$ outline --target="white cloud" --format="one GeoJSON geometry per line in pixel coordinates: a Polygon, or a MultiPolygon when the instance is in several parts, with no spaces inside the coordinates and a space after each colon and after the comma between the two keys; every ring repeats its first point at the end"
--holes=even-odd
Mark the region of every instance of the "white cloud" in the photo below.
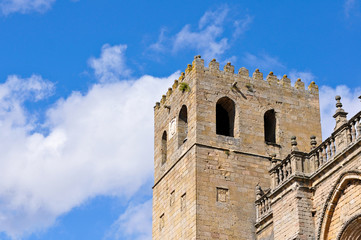
{"type": "Polygon", "coordinates": [[[111,82],[118,81],[120,77],[128,77],[130,74],[130,69],[126,66],[124,53],[127,48],[127,45],[121,45],[110,46],[108,43],[102,46],[100,58],[93,58],[95,57],[90,58],[88,62],[90,66],[94,69],[96,75],[100,82],[111,82]]]}
{"type": "Polygon", "coordinates": [[[191,25],[187,25],[182,28],[182,30],[175,35],[172,48],[173,52],[177,52],[183,49],[187,48],[191,48],[195,50],[200,52],[204,59],[209,60],[214,57],[217,57],[224,53],[229,47],[228,42],[228,38],[222,36],[224,29],[224,21],[228,13],[228,8],[224,7],[216,11],[207,11],[202,17],[199,22],[198,27],[198,31],[192,31],[191,25]]]}
{"type": "Polygon", "coordinates": [[[203,15],[199,21],[198,25],[199,29],[203,29],[207,27],[209,25],[214,25],[219,26],[223,25],[224,22],[229,12],[229,8],[227,6],[223,6],[214,11],[208,11],[203,15]]]}
{"type": "MultiPolygon", "coordinates": [[[[24,108],[23,103],[26,99],[38,100],[48,95],[52,88],[50,83],[37,76],[27,79],[9,77],[8,81],[0,86],[0,156],[0,232],[4,232],[14,238],[39,230],[45,229],[54,223],[57,217],[97,195],[109,195],[130,198],[146,183],[151,181],[153,173],[153,106],[179,73],[174,74],[166,78],[160,78],[145,76],[133,81],[113,81],[114,75],[103,72],[98,77],[105,83],[95,84],[85,95],[75,91],[68,97],[60,100],[46,112],[46,124],[50,134],[44,135],[33,131],[38,122],[29,121],[29,117],[24,108]],[[19,98],[23,93],[26,98],[19,98]],[[106,77],[110,78],[111,82],[106,77]]],[[[113,49],[108,45],[105,49],[113,49]]],[[[124,53],[119,51],[120,56],[124,53]]]]}
{"type": "MultiPolygon", "coordinates": [[[[138,190],[152,179],[153,171],[153,106],[179,73],[174,74],[166,78],[158,78],[150,76],[144,76],[136,80],[114,81],[125,74],[120,71],[113,73],[115,66],[122,66],[125,72],[124,45],[110,46],[106,44],[99,58],[92,58],[89,62],[94,68],[101,83],[93,85],[85,95],[75,91],[68,97],[59,101],[47,111],[46,122],[49,132],[48,136],[35,132],[38,123],[31,118],[24,107],[24,101],[37,101],[50,95],[53,90],[53,84],[35,75],[25,79],[11,75],[4,84],[0,84],[0,214],[0,230],[15,238],[51,226],[58,217],[96,195],[111,195],[130,199],[138,190]],[[108,62],[108,54],[110,59],[115,59],[116,65],[108,62]]],[[[130,206],[114,224],[109,234],[120,239],[151,239],[151,200],[143,204],[130,206]]],[[[320,97],[324,139],[332,131],[334,124],[332,116],[335,110],[333,96],[337,94],[341,95],[345,110],[349,112],[350,117],[361,107],[357,97],[361,90],[360,88],[352,90],[344,86],[340,86],[335,89],[326,86],[320,88],[320,97]]]]}
{"type": "Polygon", "coordinates": [[[0,0],[0,8],[3,15],[6,15],[17,12],[21,13],[38,12],[44,12],[50,9],[55,0],[0,0]]]}
{"type": "Polygon", "coordinates": [[[162,30],[157,42],[149,46],[152,51],[163,52],[169,49],[174,53],[178,52],[185,49],[190,49],[200,53],[205,60],[209,61],[210,59],[219,57],[224,54],[226,50],[231,46],[230,41],[235,39],[247,29],[253,18],[247,15],[243,18],[234,20],[229,13],[231,11],[227,6],[223,6],[213,11],[207,11],[201,18],[198,24],[198,28],[194,30],[190,24],[185,25],[180,31],[173,36],[167,37],[166,38],[164,30],[162,30]],[[225,30],[229,30],[231,38],[223,37],[225,30]]]}
{"type": "Polygon", "coordinates": [[[29,78],[23,79],[16,75],[12,75],[7,78],[6,82],[0,85],[0,122],[1,126],[8,127],[12,127],[19,126],[27,128],[31,128],[30,124],[27,118],[25,110],[23,108],[23,103],[28,100],[33,101],[37,101],[49,96],[53,93],[54,84],[47,80],[42,79],[42,77],[37,75],[33,75],[29,78]]]}
{"type": "Polygon", "coordinates": [[[266,54],[261,54],[258,56],[255,55],[250,53],[246,53],[243,57],[242,59],[245,64],[252,67],[259,68],[261,71],[264,70],[274,71],[274,69],[278,69],[280,68],[282,69],[286,67],[278,60],[278,58],[270,56],[266,54]]]}
{"type": "Polygon", "coordinates": [[[209,26],[205,29],[198,32],[192,32],[190,26],[191,25],[187,25],[176,35],[173,47],[173,51],[177,52],[182,49],[189,47],[193,48],[201,53],[204,59],[208,60],[214,57],[218,57],[224,53],[229,47],[227,38],[222,38],[217,41],[217,37],[221,35],[223,31],[221,27],[215,26],[209,26]]]}
{"type": "Polygon", "coordinates": [[[320,94],[321,121],[322,127],[322,132],[323,140],[330,136],[334,129],[335,125],[335,121],[333,117],[336,110],[335,106],[336,102],[334,97],[339,94],[342,98],[341,101],[343,105],[343,109],[348,113],[348,117],[349,119],[355,115],[361,108],[361,103],[358,97],[361,91],[361,87],[351,89],[345,85],[341,85],[334,88],[327,86],[321,86],[319,94],[320,94]]]}
{"type": "Polygon", "coordinates": [[[120,239],[125,240],[148,240],[152,239],[152,201],[151,199],[146,202],[138,205],[130,205],[126,211],[122,214],[112,226],[110,230],[106,235],[104,239],[112,239],[116,240],[120,239]]]}
{"type": "Polygon", "coordinates": [[[235,30],[233,34],[233,38],[236,38],[242,34],[247,30],[249,26],[252,22],[253,21],[253,17],[248,15],[246,15],[244,19],[235,20],[233,23],[235,30]]]}
{"type": "Polygon", "coordinates": [[[155,43],[150,45],[149,49],[157,52],[161,52],[165,51],[165,48],[164,43],[166,40],[165,32],[166,34],[166,28],[163,27],[160,32],[160,34],[158,38],[158,41],[155,43]]]}

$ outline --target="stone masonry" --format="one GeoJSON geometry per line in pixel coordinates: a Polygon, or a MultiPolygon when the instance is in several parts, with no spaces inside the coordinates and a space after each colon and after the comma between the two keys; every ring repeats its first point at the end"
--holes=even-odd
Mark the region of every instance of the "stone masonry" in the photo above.
{"type": "Polygon", "coordinates": [[[259,185],[257,189],[256,204],[257,210],[256,231],[257,239],[261,240],[270,239],[305,239],[354,240],[361,239],[361,121],[361,111],[347,121],[347,114],[342,108],[341,97],[336,96],[336,105],[337,109],[334,117],[336,121],[335,131],[325,141],[318,145],[314,136],[310,139],[310,151],[303,152],[298,149],[296,137],[291,143],[293,149],[285,159],[272,158],[272,166],[269,172],[271,176],[271,189],[264,193],[259,185]]]}
{"type": "Polygon", "coordinates": [[[361,193],[360,135],[361,130],[360,113],[348,121],[339,98],[335,118],[337,123],[334,134],[318,146],[316,141],[321,141],[321,133],[318,88],[314,81],[305,89],[304,84],[299,78],[293,86],[285,74],[280,80],[271,71],[264,80],[263,75],[257,68],[251,78],[247,69],[241,68],[234,74],[234,67],[229,63],[225,65],[223,71],[219,70],[219,63],[213,59],[206,68],[200,56],[196,56],[193,61],[156,104],[154,108],[154,176],[155,182],[153,188],[153,239],[326,239],[351,239],[344,236],[355,236],[360,219],[361,193]]]}

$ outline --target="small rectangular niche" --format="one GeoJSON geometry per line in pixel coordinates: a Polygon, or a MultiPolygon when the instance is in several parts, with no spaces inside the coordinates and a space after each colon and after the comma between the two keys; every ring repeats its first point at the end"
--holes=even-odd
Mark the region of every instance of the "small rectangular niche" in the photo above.
{"type": "Polygon", "coordinates": [[[184,193],[181,197],[181,211],[185,211],[186,209],[186,193],[184,193]]]}
{"type": "Polygon", "coordinates": [[[173,206],[175,202],[175,190],[173,190],[170,194],[170,206],[173,206]]]}
{"type": "Polygon", "coordinates": [[[312,217],[315,217],[316,215],[316,210],[314,209],[311,211],[312,217]]]}
{"type": "Polygon", "coordinates": [[[220,202],[224,203],[229,201],[229,190],[225,188],[217,187],[217,202],[220,202]]]}
{"type": "Polygon", "coordinates": [[[164,227],[164,223],[165,225],[164,221],[165,223],[164,218],[164,213],[160,216],[159,223],[159,228],[160,232],[164,227]]]}

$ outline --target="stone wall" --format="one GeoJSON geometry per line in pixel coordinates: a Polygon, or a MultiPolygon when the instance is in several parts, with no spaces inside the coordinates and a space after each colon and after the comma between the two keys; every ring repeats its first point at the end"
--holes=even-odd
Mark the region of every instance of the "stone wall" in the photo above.
{"type": "Polygon", "coordinates": [[[303,153],[298,150],[296,138],[292,140],[292,153],[281,161],[272,158],[272,167],[269,171],[272,179],[271,190],[263,194],[260,189],[257,194],[258,214],[256,225],[258,230],[257,239],[263,239],[264,235],[260,231],[269,227],[268,223],[273,222],[274,239],[314,239],[321,240],[357,239],[361,238],[361,230],[359,224],[361,217],[361,111],[347,121],[345,112],[341,108],[340,97],[336,97],[338,108],[335,115],[337,128],[332,135],[319,145],[312,143],[312,150],[308,153],[303,153]],[[271,207],[258,206],[266,200],[271,207]]]}
{"type": "Polygon", "coordinates": [[[255,217],[255,186],[258,182],[266,187],[270,181],[268,171],[270,163],[267,158],[252,156],[226,150],[200,146],[197,150],[197,239],[254,239],[255,227],[254,229],[255,217]]]}
{"type": "Polygon", "coordinates": [[[219,64],[214,61],[210,63],[208,68],[205,68],[201,59],[195,59],[193,63],[193,67],[196,71],[193,76],[196,80],[197,134],[197,143],[199,143],[210,146],[231,148],[238,151],[268,156],[275,153],[278,158],[284,158],[290,151],[290,140],[293,135],[297,136],[300,150],[307,151],[310,149],[309,139],[313,134],[320,142],[321,134],[319,104],[317,87],[314,83],[309,86],[309,90],[305,90],[304,85],[300,80],[292,87],[290,81],[286,76],[279,80],[271,72],[264,81],[262,73],[257,70],[253,75],[253,77],[249,77],[248,70],[241,68],[238,75],[233,73],[234,69],[233,65],[226,65],[223,72],[219,70],[219,64]],[[228,97],[234,101],[236,106],[234,138],[238,140],[228,143],[224,138],[220,138],[216,133],[216,104],[218,100],[224,96],[228,97]],[[276,144],[266,144],[264,134],[264,113],[270,109],[274,109],[276,114],[276,144]]]}
{"type": "Polygon", "coordinates": [[[359,187],[361,176],[361,140],[354,147],[343,153],[338,161],[327,169],[323,170],[315,180],[312,186],[315,189],[313,207],[315,211],[315,228],[321,239],[335,239],[341,228],[355,213],[357,211],[361,211],[361,201],[359,187]],[[350,176],[349,181],[345,182],[341,186],[342,178],[350,176]],[[339,191],[339,196],[336,196],[337,191],[339,191]],[[355,209],[351,206],[355,203],[355,209]],[[328,231],[328,235],[323,234],[328,231]],[[346,210],[349,206],[351,209],[346,210]]]}
{"type": "Polygon", "coordinates": [[[354,216],[360,214],[361,208],[360,209],[361,203],[361,180],[352,180],[346,187],[343,192],[343,193],[338,200],[337,205],[336,205],[330,222],[329,231],[327,237],[329,239],[336,239],[344,223],[345,223],[354,216]]]}
{"type": "Polygon", "coordinates": [[[195,186],[196,178],[195,156],[196,150],[193,146],[180,160],[178,163],[173,166],[153,188],[153,225],[152,229],[153,239],[167,239],[171,240],[188,239],[196,239],[196,184],[195,186]]]}
{"type": "Polygon", "coordinates": [[[190,91],[179,91],[179,83],[185,83],[183,74],[173,85],[168,91],[166,95],[163,95],[162,99],[154,108],[154,178],[156,183],[172,165],[195,143],[196,125],[196,106],[194,84],[192,79],[187,79],[187,84],[191,85],[190,91]],[[187,106],[188,124],[188,128],[187,141],[183,144],[179,145],[178,132],[178,120],[179,114],[183,105],[187,106]],[[167,161],[162,165],[162,135],[165,130],[167,133],[167,161]]]}
{"type": "Polygon", "coordinates": [[[229,62],[220,72],[219,64],[213,59],[206,68],[200,56],[196,56],[194,60],[180,77],[154,107],[155,126],[154,149],[155,184],[153,190],[153,239],[255,239],[256,208],[254,204],[255,198],[255,188],[258,183],[264,188],[270,187],[271,179],[268,171],[271,166],[270,157],[275,155],[279,159],[285,157],[291,149],[290,142],[291,136],[297,135],[300,150],[306,151],[310,150],[309,139],[313,135],[321,140],[321,132],[318,93],[318,87],[313,82],[306,90],[303,82],[299,79],[293,87],[286,75],[279,80],[272,72],[264,79],[258,68],[250,78],[247,68],[241,68],[236,75],[233,67],[229,62]],[[216,107],[218,100],[225,97],[235,105],[233,134],[229,136],[216,134],[216,107]],[[274,110],[276,119],[275,142],[265,142],[265,127],[264,116],[267,110],[274,110]],[[179,115],[183,105],[187,107],[187,141],[180,140],[180,136],[184,137],[184,126],[179,127],[179,115]],[[179,205],[183,192],[187,192],[187,215],[179,211],[180,206],[170,204],[170,199],[179,205]],[[166,142],[162,141],[163,132],[167,133],[166,142]]]}
{"type": "Polygon", "coordinates": [[[295,239],[306,240],[314,238],[314,223],[312,217],[312,194],[306,186],[304,186],[297,182],[294,183],[282,189],[282,192],[279,193],[277,199],[276,197],[272,203],[272,206],[274,226],[274,239],[295,239]]]}

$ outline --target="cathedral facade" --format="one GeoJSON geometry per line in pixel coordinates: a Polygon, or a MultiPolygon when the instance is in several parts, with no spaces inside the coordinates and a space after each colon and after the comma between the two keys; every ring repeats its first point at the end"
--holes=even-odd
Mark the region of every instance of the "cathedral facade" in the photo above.
{"type": "Polygon", "coordinates": [[[335,131],[322,142],[318,88],[314,81],[306,88],[300,78],[292,86],[289,78],[285,74],[280,80],[271,71],[264,80],[262,73],[257,68],[251,78],[247,69],[241,68],[236,74],[233,66],[227,62],[222,72],[219,68],[219,63],[213,59],[206,68],[200,56],[196,56],[193,61],[156,104],[154,108],[154,176],[155,182],[153,188],[153,239],[256,239],[260,240],[309,239],[361,239],[361,112],[347,120],[347,113],[343,110],[340,96],[336,96],[335,121],[335,131]]]}

